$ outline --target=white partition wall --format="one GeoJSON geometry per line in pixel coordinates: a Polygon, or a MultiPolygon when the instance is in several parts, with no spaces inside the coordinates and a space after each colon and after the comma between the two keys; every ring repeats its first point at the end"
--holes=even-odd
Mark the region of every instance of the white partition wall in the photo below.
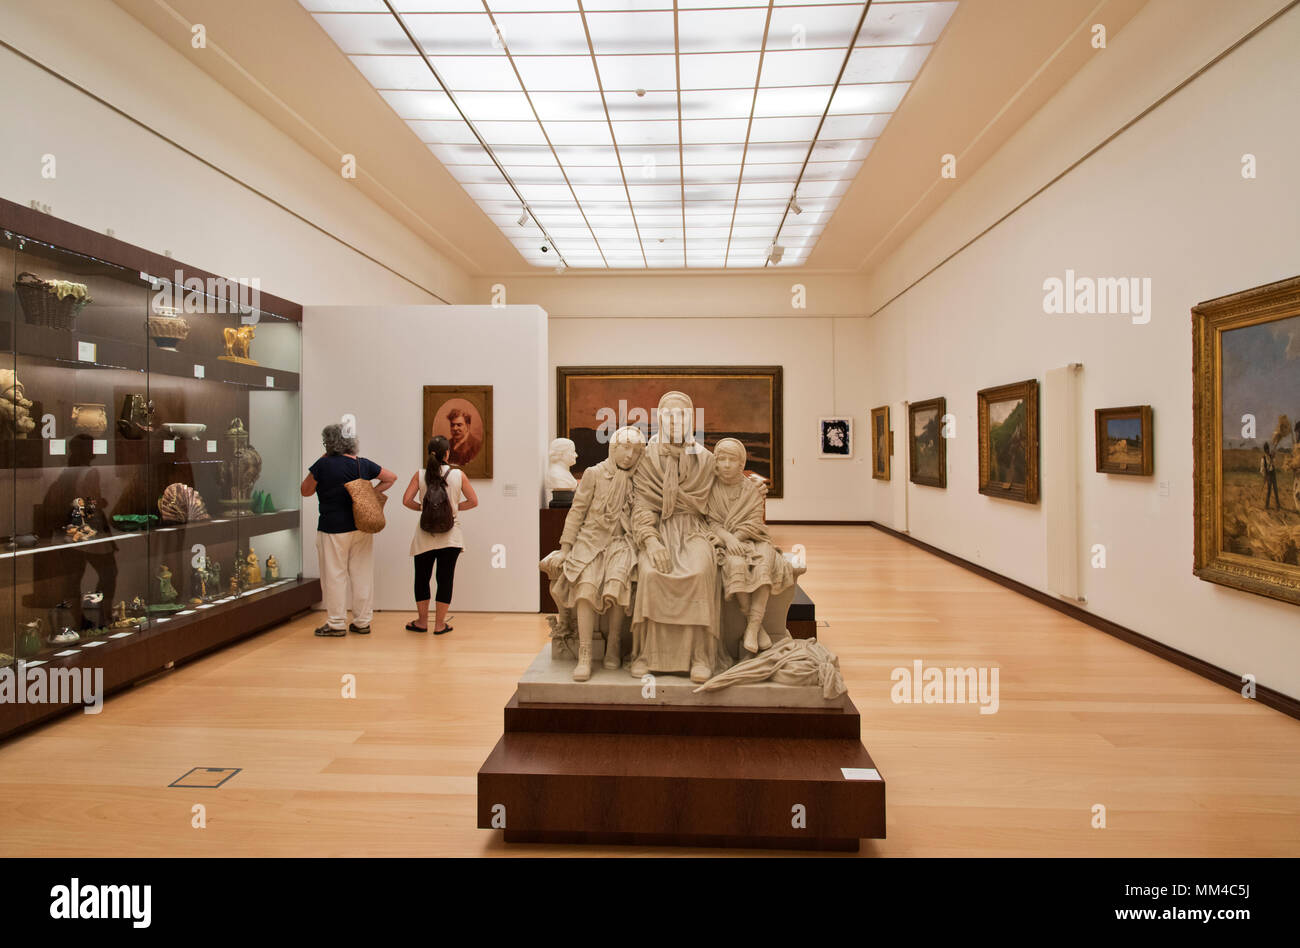
{"type": "MultiPolygon", "coordinates": [[[[422,463],[423,385],[493,385],[493,429],[494,477],[473,482],[481,506],[462,516],[466,547],[457,567],[453,611],[538,611],[538,520],[547,437],[547,315],[539,306],[511,306],[445,306],[305,307],[303,327],[303,465],[321,456],[321,428],[348,413],[355,414],[361,453],[399,475],[385,510],[390,525],[376,537],[375,607],[384,610],[414,610],[409,543],[419,515],[401,506],[401,496],[410,477],[422,463]]],[[[304,574],[319,576],[315,553],[317,501],[311,498],[303,500],[304,574]]]]}

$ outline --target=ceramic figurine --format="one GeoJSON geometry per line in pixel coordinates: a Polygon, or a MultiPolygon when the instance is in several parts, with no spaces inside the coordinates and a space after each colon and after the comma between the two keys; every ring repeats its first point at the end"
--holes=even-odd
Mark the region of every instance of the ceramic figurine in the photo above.
{"type": "Polygon", "coordinates": [[[135,617],[143,617],[147,615],[147,606],[143,598],[137,595],[131,601],[129,609],[131,615],[135,617]]]}
{"type": "Polygon", "coordinates": [[[159,599],[161,603],[174,603],[178,598],[178,594],[172,582],[172,572],[164,563],[157,568],[156,576],[159,581],[159,599]]]}
{"type": "Polygon", "coordinates": [[[35,428],[35,420],[31,417],[30,410],[33,406],[33,402],[25,397],[23,384],[17,379],[15,371],[11,369],[0,369],[0,437],[23,439],[35,428]]]}
{"type": "Polygon", "coordinates": [[[89,525],[89,517],[95,511],[93,501],[88,501],[82,498],[76,498],[72,504],[64,531],[69,540],[78,542],[92,538],[96,535],[97,531],[89,525]]]}
{"type": "Polygon", "coordinates": [[[72,644],[80,641],[80,635],[70,628],[64,627],[57,633],[52,636],[50,640],[51,644],[58,645],[63,645],[72,644]]]}
{"type": "Polygon", "coordinates": [[[568,507],[572,501],[574,490],[579,484],[568,469],[577,461],[576,447],[573,441],[567,438],[555,438],[548,447],[548,466],[545,479],[545,486],[552,491],[550,507],[568,507]]]}
{"type": "Polygon", "coordinates": [[[604,667],[617,670],[621,663],[621,631],[629,609],[637,554],[631,535],[632,475],[645,450],[645,438],[637,427],[623,427],[609,441],[609,457],[587,470],[582,479],[566,519],[559,550],[541,562],[551,579],[550,590],[563,615],[570,610],[577,616],[578,651],[573,680],[586,682],[591,675],[593,637],[600,615],[608,615],[604,667]]]}
{"type": "Polygon", "coordinates": [[[251,545],[245,558],[244,573],[245,587],[251,587],[262,584],[262,574],[258,557],[251,545]]]}
{"type": "Polygon", "coordinates": [[[226,354],[217,358],[221,360],[250,365],[259,365],[257,361],[252,359],[250,354],[251,342],[255,336],[255,327],[251,325],[246,325],[238,328],[223,328],[223,334],[226,354]]]}
{"type": "Polygon", "coordinates": [[[269,583],[280,580],[279,564],[274,554],[268,556],[266,563],[266,578],[269,583]]]}
{"type": "Polygon", "coordinates": [[[40,617],[21,624],[16,644],[16,653],[19,658],[25,658],[36,654],[42,649],[43,633],[43,624],[40,617]]]}

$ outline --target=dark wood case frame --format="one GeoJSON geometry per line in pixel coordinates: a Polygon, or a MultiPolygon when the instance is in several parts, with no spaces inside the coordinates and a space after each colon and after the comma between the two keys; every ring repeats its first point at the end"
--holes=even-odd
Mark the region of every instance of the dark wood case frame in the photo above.
{"type": "Polygon", "coordinates": [[[872,478],[887,481],[891,480],[891,461],[894,447],[893,440],[893,433],[890,427],[889,405],[885,405],[870,410],[870,431],[872,478]],[[881,416],[884,418],[884,437],[887,443],[885,463],[883,471],[877,471],[876,460],[878,456],[877,441],[876,419],[881,416]]]}
{"type": "Polygon", "coordinates": [[[1032,504],[1039,503],[1039,392],[1037,379],[1029,380],[980,390],[977,394],[978,446],[979,454],[979,493],[987,495],[1032,504]],[[1026,480],[1023,490],[990,482],[988,460],[989,438],[988,410],[991,403],[1013,398],[1023,398],[1026,408],[1026,480]]]}
{"type": "Polygon", "coordinates": [[[1300,604],[1300,567],[1223,551],[1221,512],[1222,484],[1222,361],[1221,334],[1226,331],[1300,315],[1300,275],[1197,304],[1191,309],[1193,338],[1194,574],[1203,580],[1291,603],[1300,604]]]}
{"type": "MultiPolygon", "coordinates": [[[[117,640],[107,639],[88,656],[93,666],[102,668],[105,695],[153,675],[173,664],[182,663],[274,626],[320,602],[320,582],[315,579],[297,579],[273,589],[260,590],[245,598],[117,640]]],[[[221,280],[221,276],[7,200],[0,199],[0,229],[32,240],[174,282],[178,270],[182,279],[221,280]]],[[[81,704],[23,704],[0,702],[0,740],[56,716],[81,710],[81,704]]],[[[260,290],[260,310],[301,323],[302,305],[260,290]]],[[[223,363],[224,370],[234,380],[253,385],[252,377],[265,369],[223,363]]],[[[185,525],[209,541],[234,529],[225,523],[185,525]]],[[[110,438],[110,443],[128,450],[133,462],[146,460],[150,451],[143,443],[110,438]]],[[[283,511],[268,518],[278,530],[300,525],[300,511],[283,511]]],[[[78,669],[84,652],[66,658],[48,657],[45,669],[78,669]]],[[[9,463],[22,463],[25,444],[14,440],[9,463]]],[[[289,387],[292,373],[275,373],[286,376],[280,384],[289,387]]],[[[166,361],[168,354],[155,352],[151,356],[166,361]]],[[[167,533],[167,543],[182,535],[167,533]]],[[[109,406],[111,426],[116,406],[109,406]]],[[[296,376],[290,387],[297,388],[296,376]]]]}
{"type": "Polygon", "coordinates": [[[484,409],[483,413],[484,445],[481,456],[484,462],[484,471],[479,476],[485,479],[493,479],[493,387],[489,385],[424,385],[422,392],[422,423],[421,458],[431,434],[425,429],[431,394],[445,397],[455,397],[467,392],[474,393],[482,398],[484,409]]]}
{"type": "Polygon", "coordinates": [[[909,480],[915,484],[945,489],[947,485],[946,440],[942,435],[943,418],[946,413],[946,397],[937,397],[908,404],[907,430],[909,469],[909,480]],[[939,473],[937,477],[930,477],[916,473],[916,453],[914,416],[916,412],[936,409],[940,422],[940,433],[937,446],[939,473]]]}
{"type": "Polygon", "coordinates": [[[1151,476],[1153,472],[1153,418],[1151,405],[1143,405],[1095,410],[1095,444],[1096,472],[1101,473],[1134,476],[1151,476]],[[1124,418],[1140,418],[1142,439],[1142,460],[1139,468],[1131,470],[1109,465],[1105,457],[1106,431],[1105,427],[1107,420],[1124,418]]]}
{"type": "Polygon", "coordinates": [[[744,376],[767,375],[772,379],[772,482],[767,496],[769,500],[783,498],[784,464],[783,441],[783,365],[754,366],[734,366],[556,366],[556,383],[557,437],[565,437],[569,428],[567,422],[567,408],[565,399],[566,381],[569,377],[617,374],[632,374],[652,376],[690,377],[700,375],[744,376]]]}

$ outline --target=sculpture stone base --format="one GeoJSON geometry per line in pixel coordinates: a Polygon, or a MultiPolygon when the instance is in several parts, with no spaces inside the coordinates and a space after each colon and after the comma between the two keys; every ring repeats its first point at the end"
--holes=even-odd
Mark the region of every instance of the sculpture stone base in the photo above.
{"type": "Polygon", "coordinates": [[[570,657],[553,657],[551,645],[544,646],[517,684],[517,699],[525,703],[569,703],[611,705],[641,705],[752,708],[842,708],[848,700],[845,694],[830,700],[824,699],[819,686],[798,686],[767,682],[756,682],[709,692],[695,693],[696,685],[685,676],[654,674],[653,698],[641,679],[632,677],[625,666],[614,671],[603,667],[603,643],[598,639],[593,644],[593,666],[591,679],[585,682],[575,682],[571,676],[577,659],[570,657]]]}
{"type": "Polygon", "coordinates": [[[550,508],[556,509],[571,508],[575,494],[575,490],[553,490],[551,499],[549,503],[550,508]]]}

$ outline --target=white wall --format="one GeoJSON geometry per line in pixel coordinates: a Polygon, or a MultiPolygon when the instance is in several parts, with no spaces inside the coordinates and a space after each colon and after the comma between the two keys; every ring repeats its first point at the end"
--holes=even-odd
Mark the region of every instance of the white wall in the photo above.
{"type": "MultiPolygon", "coordinates": [[[[1086,607],[1098,615],[1287,694],[1300,697],[1300,640],[1297,607],[1197,580],[1192,574],[1193,511],[1190,307],[1196,302],[1300,273],[1300,129],[1294,120],[1300,95],[1300,12],[1297,7],[868,321],[869,402],[944,396],[957,419],[957,438],[948,444],[948,490],[893,483],[869,486],[874,519],[901,529],[907,507],[913,536],[1045,591],[1045,527],[1042,509],[978,495],[975,407],[977,389],[1028,378],[1043,379],[1048,369],[1077,361],[1085,364],[1080,379],[1081,544],[1105,544],[1107,568],[1081,570],[1086,607]],[[1050,316],[1043,313],[1043,281],[1068,269],[1081,275],[1151,277],[1154,311],[1146,326],[1122,316],[1050,316]],[[1155,477],[1137,478],[1095,474],[1092,437],[1094,408],[1149,403],[1154,409],[1155,477]],[[1242,180],[1242,154],[1255,154],[1260,177],[1242,180]]],[[[1064,141],[1079,155],[1283,4],[1248,0],[1230,5],[1156,0],[871,277],[871,305],[882,303],[1069,163],[1064,141]]]]}
{"type": "Polygon", "coordinates": [[[560,365],[783,365],[784,497],[767,502],[769,520],[866,520],[870,515],[866,486],[870,481],[867,381],[862,355],[867,349],[867,321],[860,317],[798,317],[692,318],[555,318],[550,319],[548,433],[555,428],[555,366],[560,365]],[[818,458],[818,417],[852,415],[856,443],[851,460],[818,458]]]}
{"type": "MultiPolygon", "coordinates": [[[[356,416],[361,453],[399,475],[385,510],[389,525],[376,539],[376,609],[414,611],[409,543],[420,515],[401,506],[401,497],[410,478],[423,462],[423,385],[493,385],[493,479],[472,481],[481,505],[462,516],[466,547],[457,565],[453,610],[536,612],[538,607],[538,521],[547,438],[546,395],[547,315],[539,306],[505,306],[308,307],[303,323],[303,456],[305,465],[321,455],[320,430],[349,412],[356,416]],[[506,568],[492,568],[492,547],[499,543],[505,547],[506,568]],[[516,487],[516,497],[504,496],[509,485],[516,487]]],[[[315,553],[317,501],[310,497],[303,502],[304,574],[319,576],[315,553]]]]}
{"type": "MultiPolygon", "coordinates": [[[[8,90],[0,155],[0,196],[25,205],[34,200],[50,205],[53,215],[101,232],[112,227],[115,237],[225,276],[261,279],[264,290],[301,303],[432,303],[437,299],[7,49],[0,48],[0,87],[8,90]],[[43,177],[44,155],[54,155],[56,177],[43,177]]],[[[325,166],[110,0],[42,0],[38,3],[0,3],[0,38],[203,158],[450,302],[462,301],[467,294],[468,276],[363,195],[336,170],[325,166]]]]}

